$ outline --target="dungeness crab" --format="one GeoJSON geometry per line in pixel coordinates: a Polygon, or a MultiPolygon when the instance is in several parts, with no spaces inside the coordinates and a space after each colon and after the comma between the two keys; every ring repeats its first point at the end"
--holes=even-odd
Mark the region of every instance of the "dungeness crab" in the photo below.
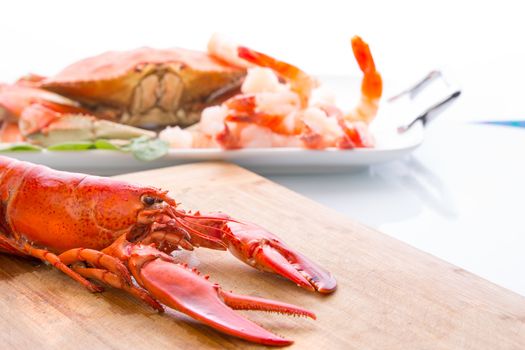
{"type": "Polygon", "coordinates": [[[107,52],[100,55],[84,59],[67,67],[62,71],[53,77],[32,79],[36,86],[59,94],[79,102],[96,116],[116,122],[144,128],[158,128],[168,125],[188,126],[199,120],[201,111],[205,106],[219,102],[228,92],[237,90],[245,73],[244,69],[219,60],[204,52],[181,49],[163,49],[141,48],[124,52],[107,52]]]}
{"type": "Polygon", "coordinates": [[[108,52],[82,60],[67,67],[55,76],[47,77],[36,75],[28,75],[12,85],[0,84],[0,113],[3,123],[0,133],[0,142],[10,142],[24,140],[43,145],[69,141],[82,141],[101,136],[98,129],[102,128],[102,137],[127,139],[143,135],[154,137],[154,133],[142,129],[160,129],[168,125],[188,126],[198,121],[203,107],[219,103],[236,93],[246,72],[245,68],[219,59],[208,53],[183,49],[164,49],[141,48],[123,52],[108,52]]]}

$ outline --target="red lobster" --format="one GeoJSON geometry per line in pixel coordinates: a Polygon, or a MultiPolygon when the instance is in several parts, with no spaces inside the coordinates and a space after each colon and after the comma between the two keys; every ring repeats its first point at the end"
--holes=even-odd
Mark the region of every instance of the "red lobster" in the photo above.
{"type": "Polygon", "coordinates": [[[276,273],[309,290],[328,294],[336,289],[336,281],[331,274],[301,254],[296,252],[275,236],[257,225],[234,219],[225,214],[219,213],[206,215],[188,212],[178,208],[176,202],[164,191],[151,187],[135,185],[113,179],[56,171],[46,167],[0,156],[0,252],[37,258],[50,264],[94,292],[103,290],[95,281],[126,291],[159,311],[163,311],[164,305],[184,313],[224,333],[257,343],[278,346],[290,345],[292,341],[275,335],[232,311],[238,309],[264,310],[316,318],[312,312],[290,304],[226,292],[196,271],[177,261],[170,253],[177,249],[193,250],[196,246],[220,250],[228,250],[239,259],[257,269],[276,273]]]}

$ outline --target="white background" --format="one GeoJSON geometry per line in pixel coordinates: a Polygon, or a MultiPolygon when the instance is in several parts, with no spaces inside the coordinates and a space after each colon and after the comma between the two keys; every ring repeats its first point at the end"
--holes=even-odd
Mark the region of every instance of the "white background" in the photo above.
{"type": "Polygon", "coordinates": [[[461,100],[430,128],[425,143],[413,157],[358,173],[323,176],[277,176],[273,179],[356,219],[525,295],[523,205],[525,196],[524,131],[503,128],[472,126],[468,121],[486,119],[525,119],[525,26],[524,14],[519,1],[465,2],[444,0],[431,2],[417,1],[210,1],[118,1],[52,2],[19,0],[0,4],[0,81],[12,81],[25,73],[53,74],[71,62],[106,50],[129,49],[141,46],[204,48],[212,32],[221,32],[241,43],[298,65],[310,73],[359,75],[349,47],[349,38],[357,33],[370,43],[377,65],[387,80],[410,83],[432,69],[442,69],[464,88],[461,100]]]}

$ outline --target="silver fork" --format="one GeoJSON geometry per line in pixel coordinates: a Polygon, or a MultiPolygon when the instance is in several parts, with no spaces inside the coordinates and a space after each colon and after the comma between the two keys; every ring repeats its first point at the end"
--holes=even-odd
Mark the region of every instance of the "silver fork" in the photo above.
{"type": "Polygon", "coordinates": [[[441,71],[433,70],[421,80],[412,86],[398,94],[388,99],[388,102],[393,102],[403,96],[408,95],[409,99],[412,100],[429,86],[429,84],[438,79],[443,81],[451,91],[446,96],[430,106],[417,116],[409,123],[403,126],[398,127],[397,131],[401,134],[408,130],[419,121],[421,121],[424,127],[429,122],[434,119],[451,105],[451,103],[461,95],[461,90],[457,88],[453,88],[445,79],[441,71]]]}

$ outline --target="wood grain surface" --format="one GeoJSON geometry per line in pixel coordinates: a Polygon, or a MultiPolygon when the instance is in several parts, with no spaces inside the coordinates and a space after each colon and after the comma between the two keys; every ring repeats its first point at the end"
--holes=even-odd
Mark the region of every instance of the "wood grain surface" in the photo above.
{"type": "MultiPolygon", "coordinates": [[[[224,252],[203,249],[180,255],[229,290],[294,303],[314,311],[318,317],[317,321],[259,312],[241,312],[269,330],[295,341],[292,349],[525,349],[525,298],[376,231],[351,221],[339,214],[254,174],[233,165],[217,163],[200,163],[125,175],[118,178],[168,189],[173,197],[187,208],[209,211],[220,210],[264,226],[334,273],[338,280],[339,288],[333,295],[323,296],[302,290],[282,278],[254,270],[224,252]]],[[[100,294],[91,294],[57,270],[37,262],[0,254],[0,349],[259,349],[263,347],[225,336],[175,311],[158,314],[121,291],[109,290],[100,294]]]]}

